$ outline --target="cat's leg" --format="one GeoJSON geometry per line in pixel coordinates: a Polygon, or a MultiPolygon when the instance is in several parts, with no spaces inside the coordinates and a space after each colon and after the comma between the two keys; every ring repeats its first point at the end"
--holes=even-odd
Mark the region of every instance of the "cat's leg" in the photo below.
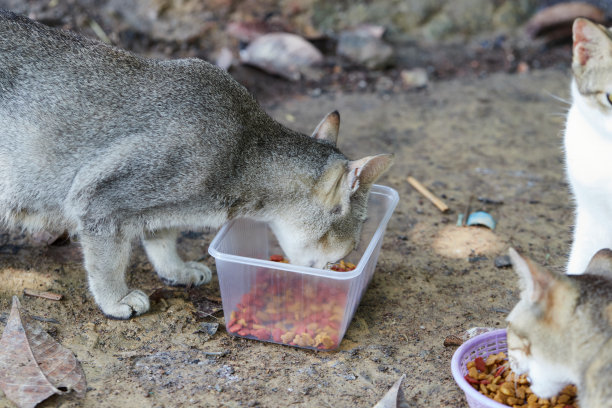
{"type": "Polygon", "coordinates": [[[143,241],[143,245],[147,254],[157,273],[164,281],[171,285],[188,286],[204,284],[211,280],[212,273],[208,267],[198,262],[185,262],[178,256],[176,245],[178,231],[171,229],[165,229],[145,234],[143,241]]]}
{"type": "Polygon", "coordinates": [[[118,319],[128,319],[136,315],[140,315],[148,311],[150,307],[149,298],[145,293],[139,290],[130,290],[125,281],[125,273],[130,257],[131,242],[127,239],[117,236],[102,236],[82,234],[79,237],[83,248],[85,268],[87,272],[90,289],[96,302],[106,316],[118,319]]]}
{"type": "Polygon", "coordinates": [[[596,215],[579,209],[576,215],[576,219],[574,231],[574,237],[570,253],[567,269],[567,274],[583,274],[586,270],[589,263],[594,254],[599,250],[611,246],[610,235],[608,229],[612,227],[608,225],[600,219],[598,220],[596,215]]]}

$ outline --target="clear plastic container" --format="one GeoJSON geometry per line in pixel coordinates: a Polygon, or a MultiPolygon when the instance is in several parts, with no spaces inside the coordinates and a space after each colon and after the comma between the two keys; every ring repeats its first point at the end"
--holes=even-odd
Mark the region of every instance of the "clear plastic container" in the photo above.
{"type": "Polygon", "coordinates": [[[373,275],[387,224],[399,200],[398,193],[391,188],[379,185],[372,185],[368,206],[368,216],[362,230],[360,246],[343,259],[355,264],[356,268],[346,273],[269,261],[270,255],[282,253],[274,236],[266,224],[248,219],[236,219],[224,225],[209,246],[209,253],[215,258],[220,286],[227,331],[232,335],[300,347],[323,350],[333,350],[340,344],[356,309],[373,275]]]}

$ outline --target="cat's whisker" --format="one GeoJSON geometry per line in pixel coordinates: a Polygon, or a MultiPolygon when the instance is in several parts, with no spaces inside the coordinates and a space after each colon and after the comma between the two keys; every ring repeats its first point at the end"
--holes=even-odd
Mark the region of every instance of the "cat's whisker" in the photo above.
{"type": "Polygon", "coordinates": [[[547,91],[546,94],[550,97],[558,101],[571,106],[572,103],[570,99],[566,99],[552,93],[547,91]]]}

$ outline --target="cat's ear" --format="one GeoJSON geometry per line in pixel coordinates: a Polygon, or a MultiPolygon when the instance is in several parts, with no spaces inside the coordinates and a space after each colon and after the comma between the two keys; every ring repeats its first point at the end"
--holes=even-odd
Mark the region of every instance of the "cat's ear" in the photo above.
{"type": "Polygon", "coordinates": [[[577,18],[573,24],[573,56],[572,67],[575,72],[580,72],[590,63],[595,63],[605,59],[612,59],[612,34],[604,27],[598,24],[592,22],[584,18],[577,18]]]}
{"type": "Polygon", "coordinates": [[[514,248],[509,248],[509,254],[513,267],[519,278],[521,293],[521,298],[529,301],[532,303],[536,303],[547,300],[548,294],[558,282],[557,276],[553,273],[543,268],[540,268],[528,259],[521,257],[514,248]]]}
{"type": "Polygon", "coordinates": [[[592,258],[589,263],[586,269],[585,273],[603,276],[612,277],[612,250],[605,248],[599,250],[592,258]]]}
{"type": "Polygon", "coordinates": [[[348,185],[351,195],[358,190],[360,186],[373,184],[392,164],[394,158],[392,154],[382,154],[374,156],[369,156],[362,159],[348,162],[348,185]]]}
{"type": "Polygon", "coordinates": [[[338,160],[327,168],[315,183],[313,190],[313,194],[322,204],[330,209],[340,208],[343,200],[343,182],[346,178],[347,171],[345,161],[338,160]]]}
{"type": "Polygon", "coordinates": [[[317,126],[313,132],[312,137],[316,139],[325,140],[335,145],[336,145],[339,132],[340,119],[340,115],[337,111],[333,111],[326,116],[317,126]]]}
{"type": "Polygon", "coordinates": [[[336,161],[329,166],[314,184],[313,191],[313,195],[324,205],[334,212],[338,211],[343,212],[346,208],[351,195],[355,193],[360,187],[371,185],[390,167],[393,161],[393,155],[389,154],[380,154],[382,155],[369,156],[362,159],[348,162],[341,160],[336,161]]]}

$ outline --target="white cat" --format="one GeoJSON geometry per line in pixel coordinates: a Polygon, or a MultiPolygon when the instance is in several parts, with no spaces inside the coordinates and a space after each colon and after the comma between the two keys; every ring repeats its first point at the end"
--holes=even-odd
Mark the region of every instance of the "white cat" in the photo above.
{"type": "Polygon", "coordinates": [[[589,261],[599,249],[612,247],[612,33],[604,27],[581,18],[575,20],[573,27],[574,40],[572,69],[574,77],[571,88],[572,94],[572,105],[567,117],[564,145],[568,180],[576,201],[576,215],[573,242],[567,269],[568,274],[580,274],[585,271],[589,261]]]}

